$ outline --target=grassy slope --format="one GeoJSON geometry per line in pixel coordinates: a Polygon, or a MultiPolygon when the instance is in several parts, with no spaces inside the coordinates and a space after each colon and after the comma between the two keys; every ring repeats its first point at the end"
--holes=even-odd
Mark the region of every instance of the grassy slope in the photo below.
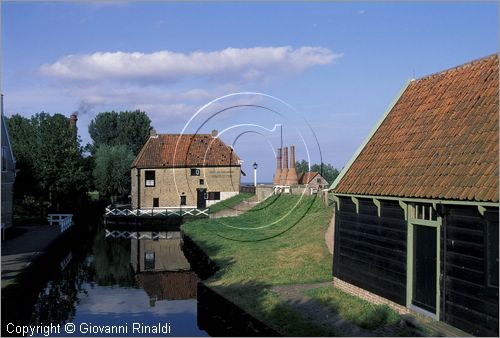
{"type": "Polygon", "coordinates": [[[210,213],[215,213],[224,209],[232,207],[253,196],[254,196],[254,194],[242,192],[232,197],[214,204],[209,207],[210,213]]]}
{"type": "Polygon", "coordinates": [[[331,280],[331,257],[324,242],[324,234],[328,226],[332,213],[332,209],[323,207],[320,200],[312,197],[304,197],[301,201],[299,196],[280,196],[264,201],[242,216],[212,220],[205,219],[184,224],[182,228],[222,269],[209,280],[210,285],[217,291],[275,329],[285,335],[330,335],[334,332],[325,332],[297,315],[273,293],[268,290],[272,285],[306,283],[325,281],[331,280]],[[271,226],[259,228],[266,225],[271,226]]]}
{"type": "Polygon", "coordinates": [[[316,300],[332,310],[338,313],[343,317],[363,328],[370,329],[374,329],[382,325],[393,324],[397,323],[401,318],[397,313],[386,305],[374,305],[366,301],[348,294],[331,286],[330,287],[311,289],[304,293],[316,300]]]}

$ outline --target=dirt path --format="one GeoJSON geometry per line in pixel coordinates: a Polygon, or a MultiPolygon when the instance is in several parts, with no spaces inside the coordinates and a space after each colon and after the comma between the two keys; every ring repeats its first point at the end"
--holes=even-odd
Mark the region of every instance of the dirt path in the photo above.
{"type": "Polygon", "coordinates": [[[210,214],[209,218],[211,218],[234,217],[240,215],[253,207],[257,204],[259,203],[256,196],[255,196],[243,201],[236,205],[222,210],[213,214],[210,214]]]}
{"type": "Polygon", "coordinates": [[[331,254],[333,255],[333,231],[334,225],[335,213],[331,218],[329,226],[326,232],[325,233],[325,242],[327,246],[330,253],[331,254]]]}

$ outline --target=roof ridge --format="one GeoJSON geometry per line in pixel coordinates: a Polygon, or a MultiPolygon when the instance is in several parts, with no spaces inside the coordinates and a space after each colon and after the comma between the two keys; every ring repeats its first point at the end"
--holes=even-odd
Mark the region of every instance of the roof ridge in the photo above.
{"type": "Polygon", "coordinates": [[[416,79],[411,80],[413,81],[419,81],[424,80],[435,77],[447,74],[451,72],[457,71],[475,64],[486,61],[490,59],[498,58],[498,53],[494,53],[487,56],[481,57],[481,58],[466,62],[457,66],[452,67],[444,70],[432,73],[416,79]]]}

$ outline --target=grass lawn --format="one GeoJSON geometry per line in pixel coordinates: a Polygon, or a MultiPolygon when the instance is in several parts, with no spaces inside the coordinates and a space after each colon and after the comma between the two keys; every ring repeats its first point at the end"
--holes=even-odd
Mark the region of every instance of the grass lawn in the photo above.
{"type": "Polygon", "coordinates": [[[324,241],[324,234],[329,224],[332,214],[332,208],[325,208],[319,198],[281,195],[269,198],[238,217],[196,220],[182,225],[182,230],[196,242],[221,268],[208,282],[212,288],[273,328],[283,334],[291,336],[304,335],[331,335],[333,332],[326,332],[296,314],[275,294],[268,289],[274,285],[308,283],[330,281],[332,260],[324,241]]]}
{"type": "Polygon", "coordinates": [[[312,289],[305,292],[306,295],[314,299],[339,314],[344,318],[354,323],[363,328],[371,330],[383,325],[391,324],[395,324],[401,320],[401,317],[393,310],[386,305],[375,305],[359,298],[348,294],[332,286],[327,287],[312,289]]]}
{"type": "Polygon", "coordinates": [[[251,198],[254,194],[242,192],[230,198],[219,202],[214,204],[209,207],[209,212],[211,213],[215,213],[224,209],[228,208],[233,207],[238,204],[247,199],[251,198]]]}

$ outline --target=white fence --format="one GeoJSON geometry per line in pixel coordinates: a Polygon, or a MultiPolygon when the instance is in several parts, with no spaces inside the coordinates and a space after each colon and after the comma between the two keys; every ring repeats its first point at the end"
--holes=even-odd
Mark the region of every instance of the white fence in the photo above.
{"type": "Polygon", "coordinates": [[[73,215],[71,214],[48,214],[47,221],[48,219],[49,225],[56,225],[60,226],[60,231],[63,232],[67,230],[68,228],[72,226],[72,219],[73,215]]]}
{"type": "Polygon", "coordinates": [[[115,208],[108,206],[105,210],[105,216],[134,216],[138,217],[143,216],[161,217],[172,216],[172,215],[181,216],[191,215],[192,216],[208,216],[209,212],[208,208],[203,209],[199,209],[192,207],[181,208],[177,207],[165,208],[141,209],[115,208]]]}
{"type": "Polygon", "coordinates": [[[129,231],[111,230],[105,229],[105,238],[115,238],[138,239],[150,239],[154,240],[165,239],[181,239],[180,231],[175,231],[171,232],[161,231],[157,232],[153,231],[148,232],[142,231],[136,232],[138,231],[129,231]]]}

